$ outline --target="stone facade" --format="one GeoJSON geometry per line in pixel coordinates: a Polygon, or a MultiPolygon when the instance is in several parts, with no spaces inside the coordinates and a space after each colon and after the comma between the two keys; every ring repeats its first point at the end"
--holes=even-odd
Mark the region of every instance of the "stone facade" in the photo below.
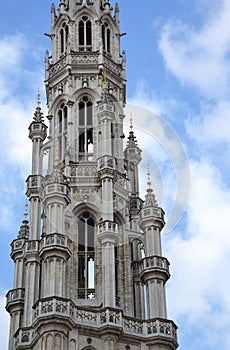
{"type": "Polygon", "coordinates": [[[141,152],[131,127],[125,151],[123,147],[124,137],[123,129],[124,109],[126,101],[126,56],[124,51],[120,55],[120,32],[118,3],[113,10],[108,0],[63,0],[57,9],[52,4],[51,13],[51,33],[47,34],[52,42],[52,53],[46,52],[45,67],[45,83],[47,98],[49,128],[45,124],[39,101],[32,122],[29,127],[29,136],[32,142],[32,169],[27,181],[27,193],[30,203],[30,221],[24,220],[17,237],[11,244],[11,256],[15,265],[14,288],[7,293],[7,309],[11,317],[9,341],[9,350],[31,349],[36,350],[100,350],[173,350],[177,348],[177,327],[172,320],[167,320],[165,290],[165,284],[170,276],[168,259],[162,257],[160,233],[164,225],[164,211],[159,207],[149,183],[145,200],[139,198],[138,167],[141,160],[141,152]],[[48,156],[48,165],[45,171],[45,160],[48,156]]]}

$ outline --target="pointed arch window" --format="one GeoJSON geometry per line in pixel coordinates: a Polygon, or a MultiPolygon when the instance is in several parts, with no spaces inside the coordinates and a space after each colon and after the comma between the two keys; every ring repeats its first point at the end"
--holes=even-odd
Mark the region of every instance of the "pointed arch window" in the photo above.
{"type": "Polygon", "coordinates": [[[103,50],[108,53],[111,53],[111,31],[107,23],[103,23],[105,24],[102,24],[102,38],[103,46],[103,50]]]}
{"type": "Polygon", "coordinates": [[[92,51],[92,24],[90,20],[87,16],[83,16],[79,22],[78,30],[79,34],[79,51],[92,51]]]}
{"type": "Polygon", "coordinates": [[[86,210],[79,215],[78,220],[78,299],[92,299],[95,297],[94,276],[95,245],[94,241],[95,237],[95,220],[91,213],[86,210]]]}
{"type": "Polygon", "coordinates": [[[56,132],[58,140],[58,154],[55,156],[58,156],[58,162],[59,162],[64,159],[66,149],[67,141],[67,125],[68,111],[68,107],[63,103],[62,103],[58,111],[57,119],[57,123],[56,132]]]}
{"type": "Polygon", "coordinates": [[[83,160],[81,161],[88,160],[93,160],[93,142],[94,144],[93,135],[93,105],[91,101],[88,96],[83,96],[78,105],[79,119],[78,140],[79,138],[79,160],[83,160]]]}
{"type": "Polygon", "coordinates": [[[65,23],[63,23],[62,28],[61,27],[59,35],[60,37],[60,53],[63,54],[66,50],[68,38],[69,32],[69,28],[67,24],[65,23]]]}

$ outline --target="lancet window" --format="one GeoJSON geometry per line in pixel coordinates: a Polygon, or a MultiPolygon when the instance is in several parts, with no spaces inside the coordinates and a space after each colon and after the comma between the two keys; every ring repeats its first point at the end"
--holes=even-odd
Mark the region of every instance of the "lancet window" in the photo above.
{"type": "Polygon", "coordinates": [[[92,24],[88,16],[83,16],[79,22],[78,30],[79,34],[79,51],[92,51],[92,24]]]}
{"type": "Polygon", "coordinates": [[[67,24],[65,23],[63,23],[62,28],[60,30],[60,50],[61,54],[65,52],[66,50],[67,43],[69,32],[69,28],[67,24]]]}
{"type": "Polygon", "coordinates": [[[93,135],[93,105],[89,97],[87,96],[83,96],[78,105],[79,125],[79,133],[78,137],[79,143],[79,160],[84,161],[84,160],[88,160],[88,161],[93,159],[93,142],[94,144],[93,135]]]}
{"type": "Polygon", "coordinates": [[[68,107],[63,103],[62,103],[58,112],[58,116],[57,123],[56,131],[58,139],[58,161],[61,161],[64,157],[66,149],[67,139],[67,125],[68,111],[68,107]]]}
{"type": "Polygon", "coordinates": [[[102,24],[102,36],[103,46],[103,50],[108,53],[111,53],[111,31],[107,23],[103,23],[105,24],[102,24]]]}
{"type": "Polygon", "coordinates": [[[95,220],[91,213],[86,210],[79,215],[78,220],[78,299],[92,299],[95,297],[94,276],[95,244],[94,242],[95,236],[95,220]]]}

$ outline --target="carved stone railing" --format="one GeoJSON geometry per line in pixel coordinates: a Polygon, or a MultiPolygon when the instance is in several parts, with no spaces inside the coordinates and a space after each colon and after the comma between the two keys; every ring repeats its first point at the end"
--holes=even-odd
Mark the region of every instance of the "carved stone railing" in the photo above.
{"type": "Polygon", "coordinates": [[[43,176],[39,175],[30,175],[27,179],[27,190],[34,190],[34,189],[42,187],[44,184],[44,180],[43,176]]]}
{"type": "Polygon", "coordinates": [[[115,64],[114,61],[113,61],[104,55],[104,61],[106,68],[116,75],[119,76],[123,75],[122,74],[122,68],[120,64],[115,64]]]}
{"type": "Polygon", "coordinates": [[[71,165],[70,168],[70,177],[84,177],[82,178],[91,177],[96,177],[97,175],[97,170],[96,166],[88,165],[77,166],[75,165],[71,165]]]}
{"type": "Polygon", "coordinates": [[[102,171],[101,170],[106,168],[111,169],[115,169],[115,159],[113,157],[105,155],[105,156],[99,158],[98,161],[98,171],[102,171]]]}
{"type": "Polygon", "coordinates": [[[118,234],[118,225],[115,223],[111,221],[105,220],[107,221],[104,221],[98,224],[98,228],[99,234],[105,232],[109,232],[113,234],[118,234]]]}
{"type": "Polygon", "coordinates": [[[15,348],[17,349],[21,348],[22,349],[25,347],[27,347],[33,343],[38,335],[38,333],[33,329],[23,328],[25,329],[20,329],[16,335],[15,344],[15,348]]]}
{"type": "MultiPolygon", "coordinates": [[[[98,109],[98,114],[103,113],[105,112],[114,113],[112,112],[114,112],[114,108],[113,104],[107,103],[103,103],[99,105],[98,104],[97,111],[98,109]]],[[[107,114],[105,114],[107,118],[108,114],[106,113],[107,114]]]]}
{"type": "Polygon", "coordinates": [[[34,321],[40,322],[38,320],[48,316],[61,316],[68,317],[76,325],[88,327],[97,327],[98,332],[106,326],[112,328],[118,332],[122,332],[125,334],[131,334],[147,340],[151,338],[151,340],[158,337],[163,337],[176,343],[177,343],[177,327],[173,321],[159,318],[147,320],[138,319],[133,317],[124,316],[122,310],[111,308],[105,308],[98,310],[77,306],[71,301],[67,299],[57,298],[50,298],[39,301],[34,307],[34,321]]]}
{"type": "Polygon", "coordinates": [[[44,235],[40,243],[40,251],[42,255],[45,251],[52,249],[59,249],[64,250],[67,254],[69,257],[71,254],[71,245],[72,241],[68,238],[70,237],[57,233],[54,233],[50,234],[44,235]]]}
{"type": "Polygon", "coordinates": [[[26,239],[15,239],[11,244],[11,253],[10,255],[13,260],[15,256],[19,256],[18,255],[23,253],[24,246],[26,239]]]}
{"type": "Polygon", "coordinates": [[[49,70],[49,78],[51,78],[60,71],[66,66],[66,54],[64,57],[59,60],[55,63],[50,65],[48,72],[49,70]]]}
{"type": "Polygon", "coordinates": [[[29,240],[31,241],[27,241],[25,245],[25,252],[38,252],[39,250],[39,241],[35,240],[29,240]]]}
{"type": "Polygon", "coordinates": [[[142,218],[150,216],[153,216],[154,217],[163,219],[164,217],[164,213],[162,209],[160,208],[156,208],[158,207],[152,208],[150,207],[145,209],[140,213],[140,217],[142,218]]]}
{"type": "Polygon", "coordinates": [[[154,267],[154,268],[165,269],[169,272],[169,262],[166,258],[159,256],[149,256],[151,257],[147,257],[143,258],[140,265],[140,269],[143,270],[145,270],[154,267]]]}
{"type": "Polygon", "coordinates": [[[69,192],[69,191],[68,187],[64,184],[56,183],[52,183],[54,184],[47,184],[44,189],[44,195],[49,195],[56,194],[68,196],[69,192]]]}
{"type": "Polygon", "coordinates": [[[20,302],[24,302],[25,293],[25,289],[23,288],[16,288],[18,289],[13,289],[9,291],[8,292],[6,296],[7,302],[6,301],[7,306],[6,307],[10,306],[10,304],[15,303],[13,304],[20,302]]]}
{"type": "Polygon", "coordinates": [[[97,64],[98,62],[98,53],[87,51],[87,54],[85,51],[81,51],[83,52],[73,53],[71,55],[71,63],[74,64],[78,65],[97,64]]]}
{"type": "Polygon", "coordinates": [[[159,256],[149,256],[151,257],[146,257],[139,261],[134,261],[132,264],[133,274],[136,276],[142,277],[147,274],[151,273],[153,278],[154,278],[154,274],[157,274],[159,277],[159,274],[165,278],[166,281],[170,276],[169,267],[170,263],[169,262],[166,258],[159,256]]]}

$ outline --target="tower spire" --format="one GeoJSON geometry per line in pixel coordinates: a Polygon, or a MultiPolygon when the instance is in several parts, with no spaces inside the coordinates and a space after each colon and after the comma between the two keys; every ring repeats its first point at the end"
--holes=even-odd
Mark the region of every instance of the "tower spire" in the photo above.
{"type": "Polygon", "coordinates": [[[35,112],[29,128],[29,135],[32,145],[32,162],[31,173],[27,179],[27,195],[30,205],[30,226],[27,220],[28,212],[26,207],[19,236],[12,242],[11,256],[15,265],[14,287],[7,293],[7,309],[11,316],[9,350],[29,349],[34,350],[64,350],[100,349],[105,350],[128,349],[130,344],[133,349],[172,350],[177,349],[176,325],[166,316],[165,284],[169,276],[169,262],[162,256],[160,233],[164,225],[164,211],[157,205],[151,186],[150,166],[147,172],[147,188],[145,200],[141,199],[139,193],[139,166],[142,152],[136,140],[132,112],[130,118],[127,145],[124,151],[124,108],[126,101],[126,54],[120,51],[120,39],[125,33],[120,32],[118,3],[112,15],[111,1],[106,0],[60,0],[58,15],[53,4],[51,10],[51,30],[48,36],[53,44],[51,53],[46,52],[45,65],[45,81],[49,127],[48,137],[41,106],[40,89],[38,93],[35,112]]]}

